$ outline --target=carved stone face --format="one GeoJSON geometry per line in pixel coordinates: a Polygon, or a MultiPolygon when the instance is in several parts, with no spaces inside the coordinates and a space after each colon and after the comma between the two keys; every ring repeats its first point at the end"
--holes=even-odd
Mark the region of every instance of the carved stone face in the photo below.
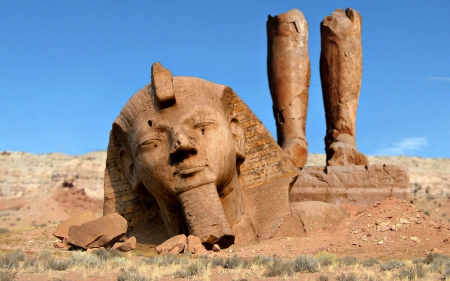
{"type": "Polygon", "coordinates": [[[200,95],[193,95],[186,98],[179,99],[175,105],[151,116],[144,113],[137,118],[131,133],[130,146],[134,161],[134,175],[143,183],[150,193],[158,199],[176,204],[178,194],[206,184],[216,184],[219,195],[230,183],[236,170],[236,149],[232,131],[237,121],[234,119],[228,120],[220,103],[216,101],[206,99],[200,95]]]}

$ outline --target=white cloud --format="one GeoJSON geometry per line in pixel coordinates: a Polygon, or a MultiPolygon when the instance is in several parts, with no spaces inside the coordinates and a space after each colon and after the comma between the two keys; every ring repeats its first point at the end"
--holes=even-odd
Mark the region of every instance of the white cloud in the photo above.
{"type": "Polygon", "coordinates": [[[375,155],[385,156],[404,155],[408,152],[419,150],[424,147],[428,146],[428,142],[426,138],[422,137],[414,137],[410,138],[406,138],[390,147],[386,147],[379,149],[375,152],[375,155]]]}
{"type": "Polygon", "coordinates": [[[442,81],[450,82],[450,77],[424,77],[423,79],[427,80],[442,81]]]}

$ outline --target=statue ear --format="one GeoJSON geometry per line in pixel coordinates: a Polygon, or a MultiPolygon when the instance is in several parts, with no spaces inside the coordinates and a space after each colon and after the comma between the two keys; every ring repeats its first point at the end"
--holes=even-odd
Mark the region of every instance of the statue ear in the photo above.
{"type": "Polygon", "coordinates": [[[131,185],[133,191],[136,192],[138,188],[138,179],[136,173],[134,161],[131,153],[127,147],[126,149],[123,145],[119,153],[123,172],[128,181],[131,185]]]}
{"type": "Polygon", "coordinates": [[[232,118],[230,124],[230,129],[234,140],[236,152],[236,164],[238,165],[242,164],[245,160],[245,144],[246,146],[245,132],[239,122],[236,118],[232,118]]]}

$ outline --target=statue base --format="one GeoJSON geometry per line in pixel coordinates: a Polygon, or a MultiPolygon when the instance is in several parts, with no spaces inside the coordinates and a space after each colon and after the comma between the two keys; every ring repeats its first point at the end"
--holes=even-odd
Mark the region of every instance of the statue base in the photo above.
{"type": "Polygon", "coordinates": [[[345,166],[335,166],[305,167],[299,170],[299,175],[290,192],[289,196],[290,202],[315,201],[320,201],[341,206],[348,204],[360,206],[370,206],[374,203],[392,197],[408,201],[410,197],[409,176],[408,170],[406,166],[391,165],[367,165],[345,166]]]}

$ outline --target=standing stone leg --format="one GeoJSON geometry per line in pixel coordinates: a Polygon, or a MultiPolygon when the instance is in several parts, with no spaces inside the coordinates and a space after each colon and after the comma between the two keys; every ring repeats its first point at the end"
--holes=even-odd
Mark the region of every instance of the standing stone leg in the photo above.
{"type": "Polygon", "coordinates": [[[301,11],[294,9],[274,17],[269,15],[267,23],[268,51],[268,58],[267,62],[269,86],[273,102],[273,107],[274,115],[276,120],[278,144],[281,146],[295,166],[301,168],[306,164],[307,158],[307,142],[305,134],[308,99],[308,92],[310,81],[310,64],[308,52],[308,25],[301,11]]]}
{"type": "Polygon", "coordinates": [[[357,151],[355,135],[357,109],[361,85],[362,71],[361,19],[360,14],[356,11],[349,8],[344,12],[342,9],[337,9],[331,16],[327,16],[321,24],[321,45],[320,70],[324,103],[327,129],[325,141],[327,161],[327,165],[331,166],[338,165],[367,165],[368,161],[366,156],[357,151]]]}

